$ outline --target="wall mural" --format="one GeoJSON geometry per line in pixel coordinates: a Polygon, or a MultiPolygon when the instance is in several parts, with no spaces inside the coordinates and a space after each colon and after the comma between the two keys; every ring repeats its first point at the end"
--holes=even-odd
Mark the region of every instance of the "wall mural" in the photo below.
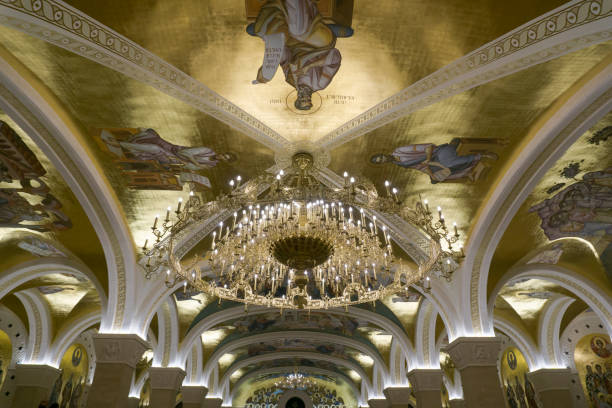
{"type": "MultiPolygon", "coordinates": [[[[315,408],[338,407],[344,407],[345,403],[343,398],[337,394],[336,390],[331,390],[325,386],[314,383],[306,386],[299,386],[293,389],[303,391],[309,394],[315,408]]],[[[279,401],[286,389],[273,386],[258,388],[247,398],[245,408],[276,408],[279,401]]],[[[317,378],[321,376],[312,375],[312,377],[317,378]]],[[[283,376],[289,376],[289,374],[283,374],[283,376]]]]}
{"type": "Polygon", "coordinates": [[[562,176],[575,181],[571,184],[557,183],[546,191],[551,197],[530,208],[530,212],[536,212],[541,220],[541,227],[549,240],[554,240],[566,237],[579,237],[587,240],[592,243],[598,253],[609,278],[612,280],[612,167],[597,171],[585,173],[580,181],[576,177],[581,171],[579,162],[571,162],[562,171],[562,176]]]}
{"type": "Polygon", "coordinates": [[[515,347],[509,347],[504,352],[501,359],[500,368],[502,381],[509,407],[512,408],[539,408],[540,406],[537,401],[535,389],[527,377],[529,370],[527,363],[522,353],[515,347]]]}
{"type": "Polygon", "coordinates": [[[86,348],[79,344],[73,344],[68,349],[62,358],[60,365],[60,375],[53,387],[51,393],[49,400],[49,404],[58,403],[61,408],[76,408],[80,407],[80,401],[84,392],[84,388],[87,383],[87,378],[89,361],[86,348]]]}
{"type": "Polygon", "coordinates": [[[116,165],[121,171],[129,188],[144,190],[171,190],[182,191],[184,184],[189,183],[195,191],[200,191],[212,187],[208,178],[199,173],[203,170],[208,170],[214,167],[220,162],[232,162],[236,160],[236,155],[230,152],[218,153],[207,147],[189,147],[176,145],[165,140],[154,129],[140,128],[105,128],[96,131],[96,140],[102,149],[114,157],[116,165]]]}
{"type": "Polygon", "coordinates": [[[43,179],[46,171],[33,153],[18,135],[7,123],[0,121],[0,183],[5,185],[0,190],[0,228],[24,228],[41,232],[66,230],[72,227],[71,220],[63,213],[61,202],[51,193],[49,188],[43,179]]]}
{"type": "MultiPolygon", "coordinates": [[[[297,110],[309,110],[313,108],[312,93],[325,89],[339,70],[342,58],[340,52],[335,47],[337,37],[350,37],[354,31],[349,27],[338,24],[325,24],[320,11],[321,6],[325,7],[330,0],[315,2],[311,0],[266,0],[263,5],[258,5],[257,2],[247,1],[247,16],[254,8],[259,7],[256,21],[247,27],[247,32],[251,35],[260,37],[265,43],[265,49],[263,63],[258,72],[253,84],[266,83],[271,81],[280,65],[284,73],[286,82],[296,89],[297,93],[294,105],[297,110]]],[[[327,7],[334,8],[330,3],[327,7]]]]}
{"type": "Polygon", "coordinates": [[[9,335],[0,329],[0,389],[1,389],[8,370],[8,368],[11,362],[12,354],[12,345],[9,335]]]}
{"type": "Polygon", "coordinates": [[[413,144],[396,148],[391,154],[379,153],[371,156],[370,161],[375,164],[391,163],[401,167],[413,169],[428,175],[432,184],[443,182],[476,182],[484,177],[492,161],[496,161],[500,157],[490,149],[502,147],[508,144],[508,140],[491,138],[454,138],[448,143],[437,145],[430,143],[413,144]]]}
{"type": "Polygon", "coordinates": [[[585,395],[589,403],[589,408],[607,408],[612,406],[612,345],[609,338],[606,334],[589,334],[578,341],[574,354],[574,359],[585,395]]]}
{"type": "Polygon", "coordinates": [[[310,314],[293,311],[285,311],[281,314],[278,312],[273,312],[249,316],[236,319],[219,325],[214,329],[224,328],[228,328],[237,332],[232,338],[247,334],[249,335],[280,330],[315,330],[350,336],[358,335],[362,332],[379,331],[382,330],[368,322],[355,319],[347,316],[335,315],[317,312],[311,312],[310,314]]]}

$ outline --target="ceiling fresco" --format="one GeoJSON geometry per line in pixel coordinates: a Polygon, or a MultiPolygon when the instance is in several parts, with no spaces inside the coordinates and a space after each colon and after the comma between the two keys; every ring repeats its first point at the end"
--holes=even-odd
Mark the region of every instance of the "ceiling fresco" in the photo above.
{"type": "MultiPolygon", "coordinates": [[[[368,178],[384,196],[385,180],[397,187],[407,209],[422,198],[439,207],[448,223],[456,223],[462,247],[469,242],[472,227],[496,187],[551,115],[612,58],[612,40],[592,45],[435,102],[342,144],[323,145],[326,136],[363,112],[489,42],[566,2],[561,0],[499,2],[490,0],[440,0],[318,0],[314,3],[270,0],[184,0],[179,3],[150,0],[105,0],[104,5],[88,0],[65,0],[68,4],[118,32],[224,97],[230,109],[243,110],[284,139],[277,150],[220,120],[222,108],[208,115],[186,96],[182,101],[139,80],[22,32],[0,24],[0,58],[14,57],[23,72],[31,71],[33,87],[48,95],[52,108],[75,123],[76,140],[109,189],[131,234],[135,252],[152,242],[151,228],[157,217],[174,210],[192,191],[206,203],[231,190],[227,182],[240,175],[244,181],[279,168],[294,151],[313,150],[315,164],[335,173],[368,178]]],[[[379,301],[331,311],[259,310],[183,288],[170,295],[177,308],[179,346],[197,323],[227,314],[233,316],[193,335],[202,341],[202,363],[218,368],[219,379],[249,357],[272,357],[232,372],[230,378],[235,406],[274,401],[280,394],[273,383],[299,369],[310,368],[321,404],[357,407],[353,386],[360,390],[362,379],[356,371],[322,360],[303,358],[304,352],[342,359],[362,368],[366,376],[373,377],[375,358],[392,367],[391,345],[398,331],[416,346],[416,319],[428,304],[420,292],[412,288],[379,301]],[[356,341],[374,351],[371,356],[345,344],[291,336],[292,330],[331,334],[356,341]],[[267,337],[218,354],[219,347],[265,333],[267,337]],[[292,358],[274,358],[276,353],[292,353],[292,358]]],[[[490,293],[510,269],[517,266],[562,267],[590,277],[612,296],[612,111],[582,135],[547,172],[521,206],[503,235],[492,260],[488,289],[490,293]]],[[[92,271],[106,290],[109,281],[104,252],[88,217],[56,168],[33,140],[5,113],[0,111],[0,271],[44,258],[81,264],[92,271]]],[[[102,298],[90,280],[54,272],[21,285],[1,301],[27,323],[28,315],[15,292],[28,291],[43,300],[50,313],[53,334],[82,317],[101,310],[102,298]]],[[[573,294],[546,280],[529,278],[504,284],[496,298],[494,311],[536,340],[543,310],[555,299],[573,294]]],[[[527,392],[525,359],[517,348],[507,348],[503,354],[502,375],[508,401],[527,392]]],[[[608,370],[609,361],[593,337],[581,342],[577,354],[583,378],[588,365],[608,370]]],[[[192,245],[185,255],[206,268],[212,240],[208,237],[192,245]]],[[[561,329],[588,306],[578,299],[568,307],[561,329]]],[[[448,354],[440,353],[441,366],[453,387],[456,369],[448,354]]],[[[139,364],[136,377],[142,376],[152,364],[153,351],[149,349],[139,364]]],[[[392,250],[407,265],[417,267],[397,241],[392,250]]],[[[0,331],[0,361],[6,358],[7,341],[0,331]]],[[[445,328],[439,316],[432,337],[439,338],[445,328]]],[[[160,337],[157,315],[150,327],[160,337]]],[[[71,375],[60,378],[60,390],[71,375]]],[[[252,131],[243,117],[245,133],[252,131]]],[[[149,399],[150,385],[142,393],[149,399]]],[[[63,366],[72,363],[64,355],[63,366]]]]}
{"type": "MultiPolygon", "coordinates": [[[[197,0],[182,2],[181,7],[149,1],[111,1],[103,9],[83,0],[67,2],[121,33],[211,88],[292,141],[314,141],[370,107],[456,59],[541,14],[561,5],[562,1],[531,2],[522,0],[512,6],[481,0],[467,11],[462,1],[436,1],[424,3],[410,0],[355,1],[351,19],[334,16],[324,18],[325,22],[337,25],[351,24],[353,36],[336,38],[334,52],[325,62],[333,81],[313,96],[313,109],[299,112],[292,106],[297,92],[286,82],[284,73],[279,71],[269,83],[253,84],[264,59],[264,41],[247,33],[247,25],[254,20],[248,18],[244,0],[209,0],[204,8],[197,0]],[[161,23],[150,26],[141,21],[155,21],[161,23]],[[467,15],[473,23],[466,27],[467,15]],[[130,17],[139,14],[138,23],[130,17]],[[419,41],[402,41],[410,38],[419,38],[419,41]],[[182,47],[175,46],[177,37],[182,47]]],[[[332,36],[327,28],[315,24],[309,44],[320,47],[324,53],[332,36]]]]}
{"type": "MultiPolygon", "coordinates": [[[[493,276],[499,276],[517,262],[554,264],[568,268],[582,274],[587,274],[605,288],[609,288],[612,281],[612,245],[612,229],[610,221],[610,205],[612,201],[611,166],[612,140],[609,136],[612,129],[612,113],[608,113],[595,125],[579,138],[544,176],[519,210],[503,236],[492,262],[493,276]],[[534,248],[538,249],[539,255],[534,255],[534,248]],[[525,253],[532,254],[525,257],[525,253]]],[[[494,285],[495,279],[489,286],[494,285]]]]}
{"type": "Polygon", "coordinates": [[[76,258],[85,263],[99,276],[100,282],[104,285],[107,279],[106,265],[99,242],[88,219],[77,200],[53,165],[36,145],[4,112],[0,111],[0,242],[3,248],[16,248],[2,253],[0,260],[0,269],[5,269],[22,262],[43,257],[76,258]]]}

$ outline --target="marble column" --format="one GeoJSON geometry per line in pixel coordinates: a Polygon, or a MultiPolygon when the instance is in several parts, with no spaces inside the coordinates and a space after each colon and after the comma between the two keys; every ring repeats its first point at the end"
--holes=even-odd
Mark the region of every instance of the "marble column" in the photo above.
{"type": "Polygon", "coordinates": [[[87,403],[87,408],[128,408],[130,388],[136,365],[148,347],[148,343],[138,336],[133,334],[98,334],[93,337],[96,356],[96,364],[93,381],[91,386],[87,403]]]}
{"type": "Polygon", "coordinates": [[[221,398],[204,398],[204,400],[202,408],[221,408],[223,401],[221,398]]]}
{"type": "Polygon", "coordinates": [[[571,389],[573,376],[569,368],[563,369],[540,369],[527,374],[528,378],[533,385],[540,402],[544,408],[557,408],[569,403],[574,399],[571,389]]]}
{"type": "Polygon", "coordinates": [[[465,401],[462,399],[451,399],[450,401],[449,399],[450,407],[451,408],[466,408],[465,401]]]}
{"type": "Polygon", "coordinates": [[[41,401],[48,401],[50,395],[54,384],[60,375],[60,371],[56,368],[46,365],[17,364],[15,371],[15,380],[16,386],[14,395],[11,406],[15,408],[37,408],[41,401]]]}
{"type": "Polygon", "coordinates": [[[207,393],[208,389],[203,386],[182,386],[183,408],[201,408],[205,397],[207,393]]]}
{"type": "Polygon", "coordinates": [[[501,347],[501,340],[495,337],[462,337],[455,340],[446,347],[446,351],[450,356],[456,367],[460,372],[463,390],[463,398],[467,407],[492,408],[504,407],[506,403],[498,373],[497,362],[501,347]]]}
{"type": "Polygon", "coordinates": [[[388,408],[388,403],[386,399],[378,398],[380,399],[372,399],[368,400],[368,406],[371,408],[388,408]]]}
{"type": "Polygon", "coordinates": [[[411,396],[411,387],[389,387],[384,389],[384,394],[388,403],[387,408],[408,408],[411,396]]]}
{"type": "Polygon", "coordinates": [[[442,404],[441,400],[442,372],[440,369],[414,369],[408,373],[408,378],[416,399],[417,407],[441,408],[442,404]]]}

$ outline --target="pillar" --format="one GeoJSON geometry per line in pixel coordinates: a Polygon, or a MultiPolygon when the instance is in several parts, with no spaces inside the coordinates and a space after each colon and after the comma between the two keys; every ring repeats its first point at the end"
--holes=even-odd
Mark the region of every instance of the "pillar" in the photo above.
{"type": "Polygon", "coordinates": [[[412,387],[413,393],[415,395],[417,407],[441,408],[442,404],[441,392],[442,380],[442,370],[438,369],[414,369],[408,373],[408,378],[412,387]]]}
{"type": "Polygon", "coordinates": [[[38,408],[41,401],[48,401],[53,386],[60,374],[59,370],[53,367],[46,365],[17,364],[15,371],[15,382],[16,386],[14,395],[11,406],[15,408],[38,408]]]}
{"type": "Polygon", "coordinates": [[[96,364],[93,381],[91,386],[87,403],[87,408],[128,408],[130,388],[136,365],[142,356],[145,350],[149,347],[146,341],[136,335],[130,334],[98,334],[93,336],[96,359],[96,364]]]}
{"type": "Polygon", "coordinates": [[[446,351],[451,357],[456,367],[460,372],[463,390],[463,398],[467,407],[491,408],[505,407],[506,402],[499,379],[497,363],[501,347],[501,340],[495,337],[462,337],[455,340],[446,347],[446,351]]]}
{"type": "Polygon", "coordinates": [[[208,390],[205,386],[183,386],[182,388],[183,404],[183,408],[202,408],[203,402],[208,390]]]}
{"type": "Polygon", "coordinates": [[[387,408],[408,408],[411,396],[411,387],[389,387],[384,389],[384,394],[388,403],[387,408]]]}
{"type": "Polygon", "coordinates": [[[185,372],[181,368],[173,367],[151,367],[149,370],[149,374],[151,389],[150,408],[174,408],[176,404],[176,397],[180,389],[183,380],[185,376],[185,372]]]}
{"type": "Polygon", "coordinates": [[[203,404],[202,408],[221,408],[223,400],[220,398],[205,398],[203,404]]]}
{"type": "Polygon", "coordinates": [[[129,397],[128,400],[128,408],[138,408],[138,407],[140,400],[138,397],[129,397]]]}
{"type": "Polygon", "coordinates": [[[372,399],[368,400],[368,404],[369,408],[386,408],[388,407],[388,403],[386,399],[378,398],[380,399],[372,399]]]}
{"type": "Polygon", "coordinates": [[[573,376],[569,368],[563,369],[540,369],[527,374],[528,378],[533,385],[540,402],[544,408],[557,408],[569,403],[574,400],[571,389],[573,376]]]}
{"type": "Polygon", "coordinates": [[[462,399],[451,399],[450,401],[449,399],[450,407],[451,408],[466,408],[465,401],[462,399]]]}

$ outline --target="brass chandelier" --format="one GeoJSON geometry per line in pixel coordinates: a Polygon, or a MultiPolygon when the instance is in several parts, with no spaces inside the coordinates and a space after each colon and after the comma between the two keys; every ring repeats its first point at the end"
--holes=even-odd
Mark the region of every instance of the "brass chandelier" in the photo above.
{"type": "Polygon", "coordinates": [[[280,380],[275,382],[274,386],[279,389],[295,389],[299,388],[303,389],[312,387],[316,385],[315,381],[309,376],[295,370],[294,372],[290,374],[285,376],[280,380]]]}
{"type": "Polygon", "coordinates": [[[182,281],[186,291],[189,285],[196,290],[224,299],[261,306],[292,309],[322,309],[375,301],[416,284],[427,290],[429,286],[429,275],[435,271],[448,278],[462,252],[454,248],[459,236],[455,226],[454,234],[449,232],[441,212],[436,222],[426,202],[419,201],[413,210],[402,207],[396,189],[385,183],[387,195],[381,198],[371,182],[344,174],[344,186],[336,188],[326,186],[313,175],[313,157],[307,153],[294,154],[292,168],[286,173],[282,170],[275,176],[259,176],[242,185],[240,175],[230,182],[231,192],[220,196],[212,202],[203,203],[191,193],[184,206],[180,200],[173,217],[168,207],[165,219],[156,218],[152,227],[155,243],[152,248],[143,247],[146,276],[164,274],[169,288],[182,281]],[[430,238],[427,260],[414,269],[406,266],[396,258],[390,228],[379,219],[391,215],[399,215],[430,238]],[[205,232],[209,245],[205,253],[191,261],[181,260],[175,248],[193,228],[209,226],[205,232]],[[218,223],[210,224],[217,214],[225,214],[218,223]]]}

